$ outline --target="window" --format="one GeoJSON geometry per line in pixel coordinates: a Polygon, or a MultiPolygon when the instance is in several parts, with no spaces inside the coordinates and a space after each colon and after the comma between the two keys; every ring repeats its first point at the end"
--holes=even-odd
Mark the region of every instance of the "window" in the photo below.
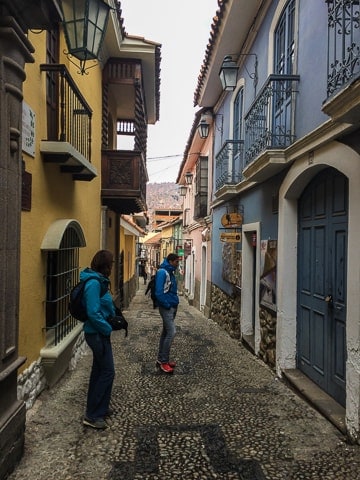
{"type": "MultiPolygon", "coordinates": [[[[272,130],[272,147],[285,148],[289,143],[289,139],[293,133],[292,130],[293,121],[292,117],[293,113],[292,102],[292,81],[286,78],[277,82],[273,86],[273,117],[272,121],[273,125],[272,130]]],[[[286,4],[275,30],[275,35],[274,39],[275,43],[275,63],[274,67],[275,73],[283,76],[294,74],[294,54],[295,44],[294,33],[295,11],[295,0],[291,0],[286,4]]]]}
{"type": "Polygon", "coordinates": [[[58,250],[52,250],[47,253],[46,297],[46,321],[47,343],[52,345],[56,345],[76,326],[77,322],[69,313],[68,308],[69,295],[72,287],[78,282],[79,274],[79,259],[78,236],[76,230],[69,226],[64,233],[58,250]]]}
{"type": "Polygon", "coordinates": [[[241,140],[243,137],[243,115],[244,117],[243,108],[243,87],[238,92],[235,99],[233,109],[233,140],[241,140]]]}
{"type": "MultiPolygon", "coordinates": [[[[58,109],[58,75],[54,72],[47,71],[46,74],[47,96],[47,116],[48,140],[58,140],[58,119],[56,113],[58,109]]],[[[46,64],[59,64],[59,32],[57,28],[53,30],[47,31],[46,42],[46,64]]]]}
{"type": "Polygon", "coordinates": [[[295,13],[295,0],[290,0],[285,7],[275,30],[275,47],[274,70],[274,74],[289,75],[293,74],[294,60],[294,50],[295,42],[294,35],[295,13]]]}
{"type": "Polygon", "coordinates": [[[197,162],[196,167],[195,190],[194,219],[206,217],[207,213],[208,187],[208,156],[201,156],[197,162]]]}
{"type": "Polygon", "coordinates": [[[232,184],[237,183],[241,180],[244,167],[243,160],[243,153],[244,123],[244,111],[243,107],[244,99],[244,90],[242,87],[236,95],[233,106],[233,142],[231,146],[231,154],[229,157],[227,169],[228,169],[228,176],[227,181],[232,184]]]}

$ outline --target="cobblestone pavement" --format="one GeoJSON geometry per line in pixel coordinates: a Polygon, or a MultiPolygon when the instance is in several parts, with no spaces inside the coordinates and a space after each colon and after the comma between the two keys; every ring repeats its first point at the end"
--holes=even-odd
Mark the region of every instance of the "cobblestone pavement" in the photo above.
{"type": "Polygon", "coordinates": [[[113,333],[113,345],[117,372],[113,391],[112,406],[116,413],[108,421],[108,429],[99,432],[82,426],[82,419],[91,359],[90,353],[82,357],[75,371],[68,373],[53,389],[43,392],[33,409],[28,412],[24,458],[9,479],[60,480],[146,480],[208,480],[212,479],[273,480],[321,479],[351,480],[360,479],[360,446],[350,445],[337,429],[275,377],[273,372],[235,340],[230,338],[216,323],[206,318],[182,298],[178,312],[177,331],[172,350],[173,359],[179,363],[173,375],[160,374],[155,365],[160,328],[160,318],[157,310],[153,310],[150,299],[145,296],[142,284],[129,309],[124,312],[130,323],[129,337],[125,338],[123,332],[113,333]]]}

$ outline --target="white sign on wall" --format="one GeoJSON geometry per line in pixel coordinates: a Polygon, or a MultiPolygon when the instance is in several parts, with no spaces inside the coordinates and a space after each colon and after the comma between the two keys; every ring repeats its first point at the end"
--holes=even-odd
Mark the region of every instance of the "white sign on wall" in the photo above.
{"type": "Polygon", "coordinates": [[[22,109],[22,150],[27,153],[33,157],[35,157],[35,113],[26,102],[23,102],[22,109]]]}

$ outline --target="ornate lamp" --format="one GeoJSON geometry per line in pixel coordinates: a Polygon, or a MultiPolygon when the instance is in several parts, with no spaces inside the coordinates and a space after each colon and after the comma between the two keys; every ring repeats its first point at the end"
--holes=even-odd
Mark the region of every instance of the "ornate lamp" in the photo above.
{"type": "Polygon", "coordinates": [[[187,192],[187,187],[185,185],[181,185],[179,188],[179,192],[180,196],[186,196],[187,192]]]}
{"type": "Polygon", "coordinates": [[[238,67],[230,55],[224,56],[224,59],[221,68],[219,72],[219,76],[222,84],[223,90],[234,90],[236,86],[237,82],[238,67]]]}
{"type": "Polygon", "coordinates": [[[206,119],[202,118],[199,123],[197,128],[200,138],[206,139],[208,137],[209,133],[209,128],[210,126],[206,119]]]}
{"type": "Polygon", "coordinates": [[[191,185],[192,184],[193,174],[192,172],[188,171],[187,173],[186,171],[184,178],[185,176],[185,182],[187,185],[191,185]]]}
{"type": "Polygon", "coordinates": [[[83,74],[86,72],[85,64],[87,60],[94,60],[98,58],[99,52],[102,45],[106,30],[111,7],[102,0],[64,0],[60,3],[63,15],[63,24],[65,37],[68,49],[67,55],[77,58],[80,62],[80,73],[83,74]]]}

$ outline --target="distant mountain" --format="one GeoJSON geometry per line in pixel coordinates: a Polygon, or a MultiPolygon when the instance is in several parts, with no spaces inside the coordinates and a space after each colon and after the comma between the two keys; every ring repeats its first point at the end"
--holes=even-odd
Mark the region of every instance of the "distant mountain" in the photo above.
{"type": "Polygon", "coordinates": [[[179,193],[178,185],[174,183],[170,182],[166,182],[162,183],[147,183],[147,204],[149,213],[155,209],[182,209],[182,198],[179,193]]]}
{"type": "Polygon", "coordinates": [[[153,225],[153,214],[155,210],[182,210],[183,197],[179,195],[178,185],[174,183],[170,182],[165,182],[163,183],[147,183],[147,200],[149,222],[148,229],[152,231],[153,225]]]}

